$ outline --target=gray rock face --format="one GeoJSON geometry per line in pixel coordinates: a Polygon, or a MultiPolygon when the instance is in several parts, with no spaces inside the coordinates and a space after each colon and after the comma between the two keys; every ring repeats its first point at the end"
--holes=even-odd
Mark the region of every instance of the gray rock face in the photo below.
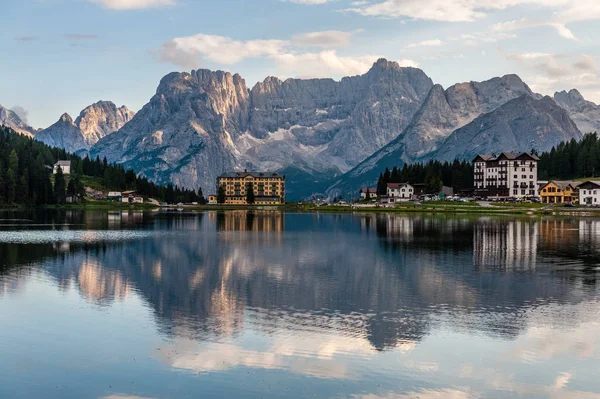
{"type": "Polygon", "coordinates": [[[398,135],[406,127],[425,99],[434,83],[419,69],[399,67],[397,63],[379,60],[367,74],[335,81],[330,79],[290,79],[283,81],[270,76],[249,92],[241,76],[219,71],[198,70],[191,73],[173,73],[163,78],[154,97],[128,124],[117,133],[100,140],[91,150],[91,156],[105,156],[111,161],[120,162],[159,182],[172,182],[181,186],[213,190],[217,176],[227,170],[238,168],[299,171],[299,180],[318,175],[335,176],[348,170],[398,135]]]}
{"type": "Polygon", "coordinates": [[[0,105],[0,124],[8,127],[12,129],[19,134],[24,135],[29,137],[33,137],[38,131],[22,121],[20,117],[14,112],[0,105]]]}
{"type": "Polygon", "coordinates": [[[564,91],[554,93],[554,98],[557,103],[566,110],[581,132],[588,133],[600,131],[600,106],[590,101],[585,100],[578,90],[573,89],[568,92],[564,91]]]}
{"type": "Polygon", "coordinates": [[[75,121],[66,113],[62,115],[58,122],[43,130],[35,136],[35,139],[48,145],[63,148],[68,151],[73,153],[89,149],[102,138],[117,131],[132,119],[135,113],[124,106],[117,108],[113,102],[101,101],[87,107],[82,111],[75,121]]]}
{"type": "Polygon", "coordinates": [[[443,161],[450,161],[456,158],[469,160],[473,158],[479,153],[490,153],[502,151],[513,151],[520,152],[535,149],[540,152],[549,150],[558,143],[574,139],[578,140],[582,138],[582,134],[564,109],[558,106],[554,100],[547,96],[539,100],[533,98],[529,96],[523,96],[517,99],[510,101],[496,110],[481,116],[469,124],[455,131],[438,151],[429,157],[443,161]]]}
{"type": "Polygon", "coordinates": [[[359,187],[372,184],[377,178],[380,172],[387,167],[400,166],[405,163],[414,162],[432,153],[442,146],[453,131],[471,122],[480,115],[494,110],[511,100],[524,95],[534,98],[540,98],[517,75],[508,75],[482,82],[459,83],[445,90],[439,85],[433,86],[422,106],[415,115],[404,131],[388,144],[361,163],[336,182],[330,190],[342,192],[354,191],[359,187]]]}
{"type": "Polygon", "coordinates": [[[69,152],[75,152],[85,147],[85,141],[81,132],[69,114],[65,113],[59,119],[56,123],[45,129],[34,138],[50,146],[62,148],[69,152]]]}
{"type": "Polygon", "coordinates": [[[172,73],[163,78],[155,95],[136,115],[131,121],[116,133],[102,139],[89,151],[92,156],[106,156],[110,162],[119,162],[160,183],[172,182],[177,185],[196,188],[202,184],[207,192],[214,187],[217,175],[226,170],[232,170],[237,164],[235,142],[246,129],[248,121],[249,93],[243,79],[239,76],[224,72],[211,72],[204,69],[190,73],[172,73]]]}

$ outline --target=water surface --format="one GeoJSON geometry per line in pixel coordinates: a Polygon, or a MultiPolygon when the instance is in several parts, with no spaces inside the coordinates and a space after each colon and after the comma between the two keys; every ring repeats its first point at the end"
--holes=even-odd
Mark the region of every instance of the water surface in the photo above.
{"type": "Polygon", "coordinates": [[[0,398],[91,398],[95,399],[174,398],[354,398],[358,399],[451,398],[600,398],[600,292],[596,283],[600,264],[600,220],[569,218],[503,218],[433,215],[286,214],[277,212],[175,213],[145,212],[59,212],[0,213],[0,398]]]}

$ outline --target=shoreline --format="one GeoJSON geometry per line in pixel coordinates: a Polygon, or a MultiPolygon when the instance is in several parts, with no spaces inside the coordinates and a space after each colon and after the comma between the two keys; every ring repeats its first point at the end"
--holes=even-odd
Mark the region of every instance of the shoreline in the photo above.
{"type": "Polygon", "coordinates": [[[341,214],[356,213],[425,214],[471,214],[481,216],[490,215],[561,216],[600,217],[600,208],[570,208],[550,206],[542,206],[538,204],[517,204],[510,206],[505,206],[497,204],[486,206],[482,206],[476,203],[464,204],[442,203],[422,204],[418,206],[412,205],[404,205],[392,207],[360,206],[340,206],[336,205],[322,206],[315,206],[311,204],[301,204],[292,203],[281,205],[184,205],[180,207],[174,206],[163,207],[151,204],[140,204],[97,202],[89,202],[84,204],[70,204],[35,206],[31,207],[23,206],[6,206],[0,208],[5,211],[16,210],[35,210],[39,209],[58,210],[127,210],[150,211],[160,210],[173,211],[194,211],[198,212],[213,211],[273,211],[307,213],[337,213],[341,214]]]}

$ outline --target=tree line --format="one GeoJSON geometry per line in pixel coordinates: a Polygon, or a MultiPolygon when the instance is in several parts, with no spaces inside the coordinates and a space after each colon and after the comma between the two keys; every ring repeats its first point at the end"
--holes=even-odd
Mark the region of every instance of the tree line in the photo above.
{"type": "Polygon", "coordinates": [[[102,182],[103,186],[111,190],[118,191],[133,190],[141,195],[170,203],[185,202],[197,202],[202,204],[206,203],[201,187],[197,191],[180,188],[171,184],[165,186],[150,182],[147,178],[139,176],[132,170],[127,170],[121,165],[107,162],[106,158],[89,159],[88,155],[84,158],[68,153],[62,149],[50,147],[42,143],[18,134],[9,128],[0,126],[0,204],[5,205],[15,204],[32,206],[64,203],[68,195],[83,196],[85,189],[83,180],[90,177],[102,182]],[[71,175],[65,175],[61,169],[53,176],[53,166],[59,160],[71,160],[71,175]]]}
{"type": "Polygon", "coordinates": [[[540,155],[540,160],[538,164],[538,178],[541,180],[567,180],[571,179],[589,177],[593,178],[600,173],[600,141],[596,132],[586,134],[579,142],[573,139],[567,142],[562,142],[557,146],[552,148],[549,152],[545,152],[540,155]]]}
{"type": "Polygon", "coordinates": [[[399,183],[424,184],[424,193],[429,194],[436,194],[440,192],[443,186],[451,187],[456,191],[473,188],[473,167],[471,163],[466,161],[442,162],[432,160],[426,163],[404,164],[403,168],[393,167],[392,169],[386,168],[380,175],[377,184],[377,196],[386,195],[388,183],[399,183]]]}

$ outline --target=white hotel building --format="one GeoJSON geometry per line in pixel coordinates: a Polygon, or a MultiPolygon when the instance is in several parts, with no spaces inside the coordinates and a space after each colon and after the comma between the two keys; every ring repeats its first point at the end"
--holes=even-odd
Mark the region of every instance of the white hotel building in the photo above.
{"type": "Polygon", "coordinates": [[[508,197],[519,198],[538,195],[538,164],[539,159],[536,155],[525,153],[504,152],[498,155],[489,154],[479,155],[473,160],[474,170],[474,187],[476,196],[493,197],[508,197]]]}

